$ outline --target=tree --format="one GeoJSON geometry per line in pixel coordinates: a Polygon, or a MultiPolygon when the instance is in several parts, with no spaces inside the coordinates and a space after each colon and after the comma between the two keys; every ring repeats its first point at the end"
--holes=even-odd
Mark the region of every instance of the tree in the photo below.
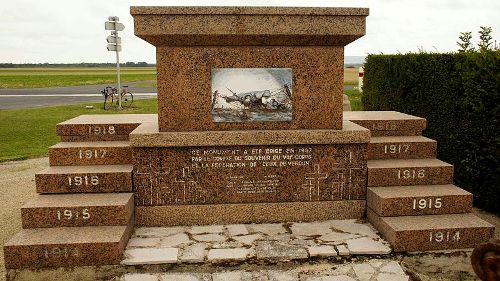
{"type": "Polygon", "coordinates": [[[480,41],[478,45],[480,51],[483,51],[490,50],[492,45],[492,39],[493,39],[491,35],[492,31],[492,27],[482,26],[480,28],[481,30],[479,31],[480,37],[480,41]]]}
{"type": "Polygon", "coordinates": [[[462,52],[470,52],[474,51],[474,47],[472,45],[471,41],[472,37],[472,33],[470,32],[461,32],[459,36],[459,39],[462,41],[457,42],[457,45],[461,48],[457,51],[462,52]]]}

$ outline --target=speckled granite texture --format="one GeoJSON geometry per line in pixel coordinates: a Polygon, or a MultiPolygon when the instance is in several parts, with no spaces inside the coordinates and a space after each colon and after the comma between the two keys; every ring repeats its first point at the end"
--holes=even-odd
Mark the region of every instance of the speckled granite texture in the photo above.
{"type": "Polygon", "coordinates": [[[22,224],[24,228],[63,227],[102,226],[127,225],[131,218],[134,212],[134,202],[132,193],[125,193],[117,194],[113,193],[111,194],[69,194],[47,195],[38,195],[24,205],[21,209],[22,224]]]}
{"type": "Polygon", "coordinates": [[[23,229],[8,241],[4,246],[5,267],[8,269],[29,268],[62,267],[68,267],[94,265],[104,265],[119,264],[123,257],[123,251],[133,230],[133,224],[132,222],[127,226],[102,226],[80,227],[44,228],[27,229],[23,229]]]}
{"type": "Polygon", "coordinates": [[[133,165],[92,165],[90,166],[53,166],[39,173],[35,174],[36,188],[38,193],[88,193],[111,192],[132,192],[132,175],[133,165]]]}
{"type": "Polygon", "coordinates": [[[395,186],[426,185],[449,184],[453,184],[453,166],[437,159],[392,159],[388,160],[368,160],[368,186],[395,186]]]}
{"type": "Polygon", "coordinates": [[[425,185],[421,186],[398,186],[376,187],[368,187],[367,196],[367,204],[378,216],[397,216],[420,215],[445,214],[450,213],[468,213],[472,212],[472,194],[453,185],[425,185]]]}
{"type": "Polygon", "coordinates": [[[493,237],[494,229],[493,225],[480,219],[472,214],[452,214],[438,215],[416,216],[390,217],[379,217],[369,208],[367,214],[369,221],[378,231],[382,233],[384,238],[392,245],[395,252],[414,251],[421,251],[455,249],[473,248],[479,244],[488,240],[493,237]]]}
{"type": "Polygon", "coordinates": [[[160,131],[184,131],[274,129],[341,129],[342,125],[343,91],[343,47],[290,47],[286,46],[266,47],[250,46],[242,47],[222,47],[157,47],[158,81],[158,107],[159,127],[160,131]],[[212,104],[211,73],[213,68],[277,68],[291,68],[293,84],[292,102],[293,106],[292,121],[280,122],[231,122],[217,123],[213,121],[212,112],[212,104]]]}
{"type": "Polygon", "coordinates": [[[370,139],[370,134],[369,130],[365,128],[348,121],[343,121],[343,126],[341,130],[253,130],[231,131],[210,131],[188,132],[159,132],[158,123],[152,123],[142,124],[130,134],[130,142],[132,147],[181,147],[204,146],[221,146],[248,145],[283,145],[306,144],[334,144],[367,143],[370,139]]]}
{"type": "Polygon", "coordinates": [[[147,41],[156,46],[192,46],[209,45],[213,46],[250,45],[277,45],[282,46],[286,45],[309,46],[333,45],[344,46],[365,34],[365,19],[368,14],[368,8],[330,8],[274,7],[131,7],[131,13],[134,18],[135,35],[147,41]]]}
{"type": "Polygon", "coordinates": [[[366,200],[351,200],[347,201],[327,201],[305,202],[263,203],[255,204],[229,204],[160,206],[151,207],[139,206],[136,207],[136,226],[166,226],[189,225],[204,225],[228,223],[263,223],[280,222],[303,221],[313,221],[333,219],[360,219],[365,216],[366,206],[366,200]]]}
{"type": "Polygon", "coordinates": [[[100,165],[131,164],[131,148],[128,141],[97,141],[93,142],[62,142],[49,147],[49,162],[51,166],[65,166],[100,165]]]}
{"type": "Polygon", "coordinates": [[[421,131],[425,130],[426,126],[426,119],[394,111],[350,111],[344,113],[343,118],[344,120],[348,120],[367,128],[372,132],[372,136],[393,136],[412,135],[416,134],[421,135],[421,131]]]}
{"type": "Polygon", "coordinates": [[[368,146],[368,159],[396,159],[419,158],[435,158],[437,154],[437,142],[431,139],[421,136],[386,136],[384,137],[372,137],[368,146]]]}
{"type": "Polygon", "coordinates": [[[277,129],[342,129],[343,90],[343,47],[365,34],[365,20],[369,9],[359,8],[224,7],[130,7],[135,21],[135,34],[157,47],[159,131],[183,131],[277,129]],[[291,121],[255,122],[214,122],[211,115],[212,111],[211,72],[217,68],[287,68],[292,70],[292,102],[293,109],[291,121]]]}
{"type": "Polygon", "coordinates": [[[360,200],[365,198],[366,190],[366,144],[333,144],[329,145],[243,146],[213,147],[197,147],[133,148],[134,168],[134,189],[137,206],[187,205],[194,204],[258,203],[275,202],[347,200],[360,200]]]}

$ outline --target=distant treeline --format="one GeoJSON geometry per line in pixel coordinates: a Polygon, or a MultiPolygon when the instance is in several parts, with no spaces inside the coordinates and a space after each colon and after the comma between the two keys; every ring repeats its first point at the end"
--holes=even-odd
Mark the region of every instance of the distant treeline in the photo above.
{"type": "MultiPolygon", "coordinates": [[[[63,64],[41,63],[32,63],[22,64],[4,63],[0,63],[0,68],[34,68],[57,67],[65,68],[70,67],[115,67],[117,63],[73,63],[63,64]]],[[[150,64],[146,62],[128,62],[124,63],[121,63],[120,66],[125,67],[155,67],[157,64],[150,64]]]]}

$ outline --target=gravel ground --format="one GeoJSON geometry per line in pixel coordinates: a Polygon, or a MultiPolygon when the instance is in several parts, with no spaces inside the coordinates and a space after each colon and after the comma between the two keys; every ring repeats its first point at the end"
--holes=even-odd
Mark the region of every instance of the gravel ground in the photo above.
{"type": "MultiPolygon", "coordinates": [[[[34,174],[48,167],[48,157],[20,161],[0,163],[0,188],[2,191],[0,194],[0,201],[2,205],[0,212],[0,243],[2,245],[12,236],[21,229],[21,221],[20,210],[21,206],[36,194],[35,187],[34,174]]],[[[394,257],[405,264],[416,280],[457,280],[461,270],[472,274],[469,262],[469,257],[470,253],[458,252],[457,253],[437,254],[418,254],[394,257]]],[[[500,218],[496,216],[480,210],[474,209],[475,214],[495,225],[496,227],[495,237],[500,240],[500,218]]],[[[0,280],[5,280],[5,273],[3,255],[3,247],[0,247],[0,280]]],[[[475,280],[470,275],[466,274],[464,280],[475,280]]]]}

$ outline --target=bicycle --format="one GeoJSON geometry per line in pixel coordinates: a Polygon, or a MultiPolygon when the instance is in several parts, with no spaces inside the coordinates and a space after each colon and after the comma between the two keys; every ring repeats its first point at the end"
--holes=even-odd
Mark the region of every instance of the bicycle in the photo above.
{"type": "MultiPolygon", "coordinates": [[[[118,91],[117,89],[113,87],[107,86],[101,92],[101,93],[104,97],[104,110],[111,109],[114,105],[115,102],[117,107],[119,106],[118,91]]],[[[121,91],[122,107],[128,108],[132,106],[133,100],[133,95],[131,92],[127,91],[128,86],[124,85],[121,91]]]]}

